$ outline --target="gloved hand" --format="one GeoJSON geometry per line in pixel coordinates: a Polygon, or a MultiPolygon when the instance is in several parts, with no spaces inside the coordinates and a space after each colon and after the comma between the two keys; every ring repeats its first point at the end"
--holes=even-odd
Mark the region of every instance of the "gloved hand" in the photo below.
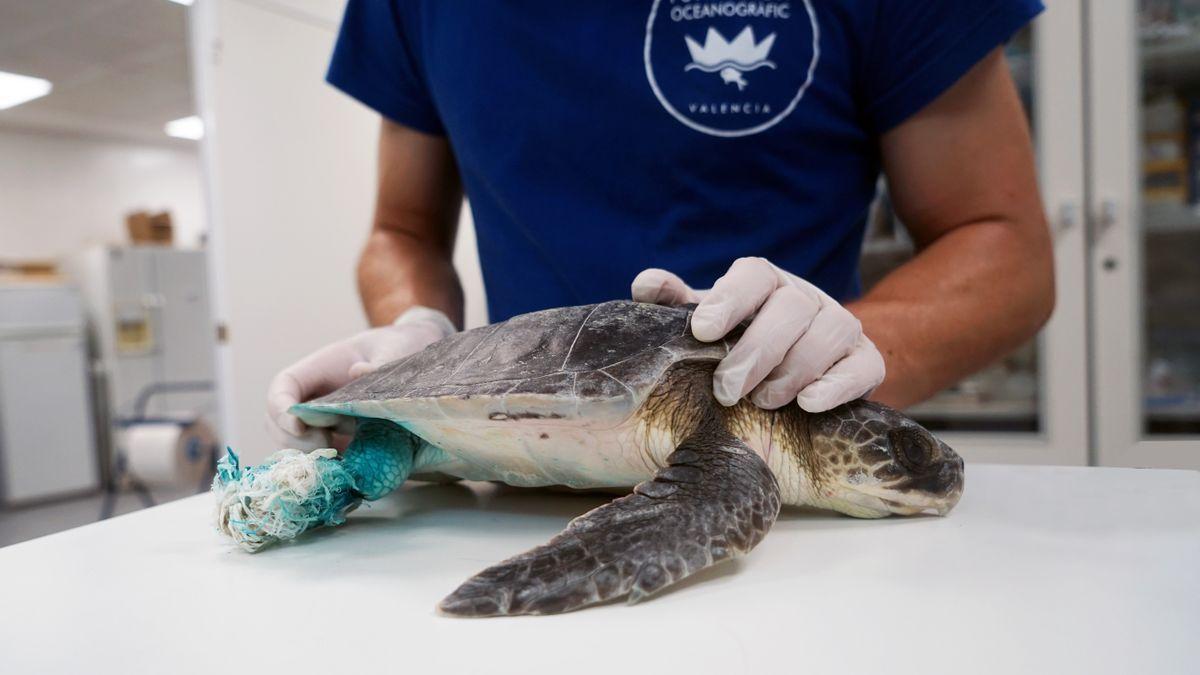
{"type": "Polygon", "coordinates": [[[307,424],[287,411],[292,405],[329,393],[354,379],[390,362],[416,352],[456,331],[454,325],[444,313],[430,308],[418,306],[405,311],[391,326],[370,329],[320,349],[288,367],[275,376],[269,385],[267,401],[267,427],[273,438],[281,447],[307,450],[331,446],[330,429],[340,419],[335,415],[310,417],[307,424]]]}
{"type": "Polygon", "coordinates": [[[885,370],[882,355],[864,334],[857,318],[831,297],[807,281],[777,268],[764,258],[741,258],[707,291],[694,291],[675,274],[659,269],[645,269],[632,282],[632,297],[637,301],[671,305],[699,302],[692,318],[692,332],[697,339],[707,342],[719,340],[746,318],[753,317],[742,337],[718,366],[714,375],[714,393],[719,402],[729,407],[748,394],[752,402],[763,408],[776,409],[794,400],[807,412],[821,412],[868,394],[884,380],[885,370]]]}

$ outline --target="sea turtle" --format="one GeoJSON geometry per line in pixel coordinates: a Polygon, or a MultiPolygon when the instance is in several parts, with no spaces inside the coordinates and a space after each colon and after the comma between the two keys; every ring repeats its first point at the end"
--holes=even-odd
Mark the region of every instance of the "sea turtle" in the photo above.
{"type": "Polygon", "coordinates": [[[632,603],[716,562],[749,552],[769,531],[782,504],[817,506],[864,518],[932,511],[943,515],[957,503],[963,486],[963,462],[951,449],[913,421],[880,404],[859,399],[824,413],[810,414],[793,405],[769,412],[744,401],[730,408],[718,404],[712,394],[712,371],[736,338],[705,344],[690,335],[691,308],[618,301],[535,312],[452,336],[356,380],[333,393],[292,408],[304,420],[328,423],[330,414],[356,420],[356,436],[339,461],[330,450],[301,466],[297,450],[269,464],[243,471],[227,460],[214,485],[222,495],[219,527],[251,549],[312,526],[342,522],[342,514],[363,499],[378,499],[412,476],[498,481],[517,486],[564,486],[583,489],[633,489],[630,493],[579,517],[546,544],[482,571],[439,603],[444,614],[474,616],[558,613],[628,594],[632,603]]]}

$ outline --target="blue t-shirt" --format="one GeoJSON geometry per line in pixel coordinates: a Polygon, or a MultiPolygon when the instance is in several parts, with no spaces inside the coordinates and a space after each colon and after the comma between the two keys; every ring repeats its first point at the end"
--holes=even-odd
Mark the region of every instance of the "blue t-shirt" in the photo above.
{"type": "Polygon", "coordinates": [[[473,211],[491,321],[538,309],[628,297],[631,279],[645,267],[669,268],[695,287],[708,287],[739,256],[762,256],[818,285],[835,298],[850,299],[859,293],[857,266],[866,218],[880,170],[879,136],[925,106],[1041,11],[1040,0],[615,0],[586,3],[543,0],[349,0],[327,80],[400,125],[449,139],[473,211]]]}

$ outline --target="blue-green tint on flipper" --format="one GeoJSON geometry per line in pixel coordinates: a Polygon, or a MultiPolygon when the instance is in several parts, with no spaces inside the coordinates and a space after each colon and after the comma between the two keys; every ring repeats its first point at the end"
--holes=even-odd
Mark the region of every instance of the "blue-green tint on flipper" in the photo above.
{"type": "Polygon", "coordinates": [[[335,450],[329,448],[306,453],[296,450],[280,450],[259,466],[243,468],[232,449],[219,461],[212,489],[218,499],[217,528],[247,550],[255,551],[273,542],[294,538],[306,530],[325,525],[338,525],[345,521],[345,515],[362,501],[378,499],[402,484],[412,471],[415,453],[422,441],[396,424],[385,420],[359,419],[354,439],[340,461],[335,450]]]}
{"type": "Polygon", "coordinates": [[[404,482],[412,471],[415,455],[422,442],[419,438],[392,422],[378,419],[360,419],[353,440],[345,452],[342,463],[355,479],[358,490],[366,500],[379,499],[398,487],[404,482]]]}
{"type": "Polygon", "coordinates": [[[307,454],[297,450],[284,450],[274,454],[261,465],[242,468],[238,457],[230,448],[227,455],[219,461],[212,489],[218,499],[217,528],[248,550],[255,551],[275,541],[290,539],[309,529],[324,525],[336,525],[344,522],[346,513],[356,507],[361,500],[354,478],[330,450],[307,454]]]}

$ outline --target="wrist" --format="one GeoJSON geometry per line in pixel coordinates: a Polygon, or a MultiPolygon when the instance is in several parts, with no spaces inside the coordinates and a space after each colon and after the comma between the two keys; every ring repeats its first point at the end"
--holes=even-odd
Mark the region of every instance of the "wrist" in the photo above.
{"type": "Polygon", "coordinates": [[[918,403],[937,391],[929,382],[929,366],[923,367],[913,360],[919,355],[912,342],[915,338],[920,343],[921,337],[914,338],[906,334],[905,329],[913,316],[919,315],[920,308],[898,301],[863,298],[847,304],[846,308],[859,319],[864,335],[871,340],[883,359],[886,373],[883,381],[868,398],[899,409],[918,403]]]}
{"type": "Polygon", "coordinates": [[[423,323],[431,326],[439,333],[440,339],[457,332],[457,328],[447,315],[443,311],[420,305],[414,305],[403,312],[392,322],[392,326],[399,326],[423,323]]]}

